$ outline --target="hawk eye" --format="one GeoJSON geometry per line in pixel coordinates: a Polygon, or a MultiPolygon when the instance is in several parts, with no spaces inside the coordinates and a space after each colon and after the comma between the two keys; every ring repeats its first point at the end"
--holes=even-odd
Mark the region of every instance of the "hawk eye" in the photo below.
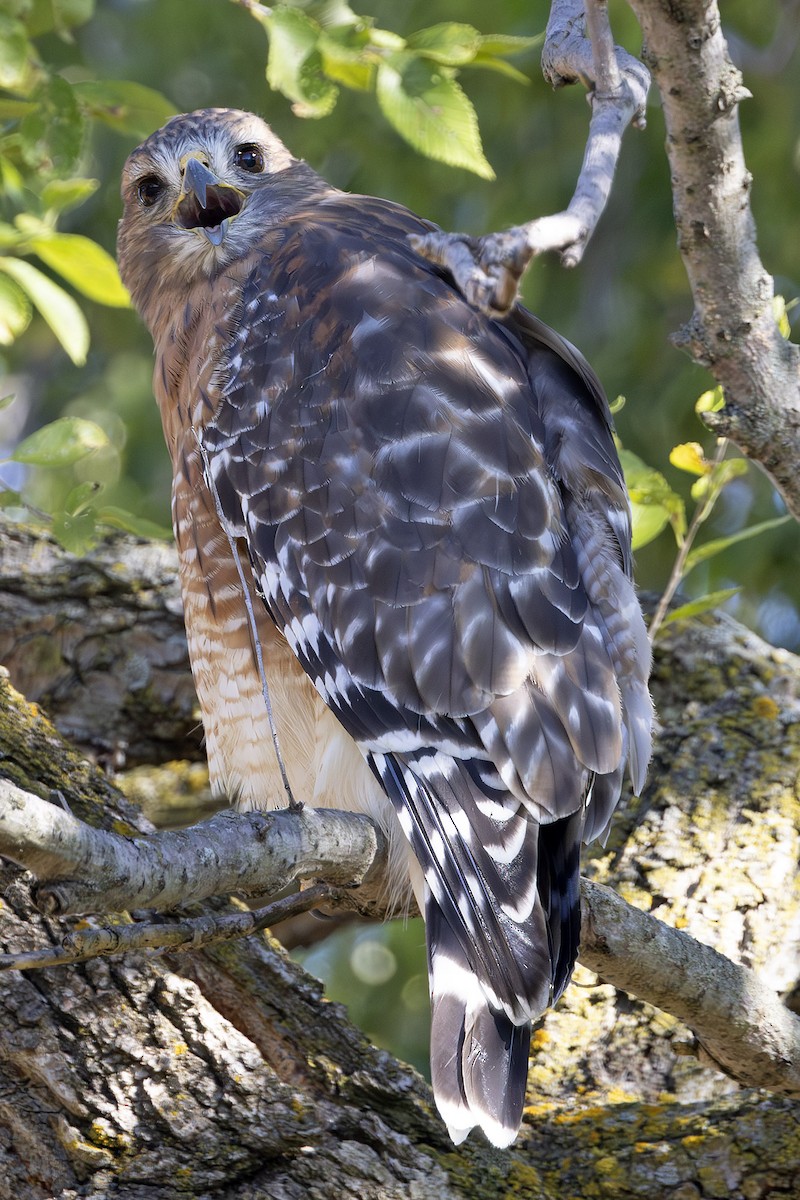
{"type": "Polygon", "coordinates": [[[265,164],[264,160],[264,156],[260,148],[254,144],[244,144],[237,147],[235,151],[235,163],[238,168],[249,173],[261,173],[264,169],[265,164]]]}
{"type": "Polygon", "coordinates": [[[137,189],[138,198],[141,204],[145,207],[149,207],[156,203],[164,189],[164,183],[156,176],[152,175],[144,177],[139,183],[137,189]]]}

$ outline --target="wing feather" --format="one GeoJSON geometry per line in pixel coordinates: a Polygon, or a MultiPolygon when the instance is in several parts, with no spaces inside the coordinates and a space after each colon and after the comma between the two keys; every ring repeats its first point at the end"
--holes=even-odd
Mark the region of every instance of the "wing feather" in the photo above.
{"type": "Polygon", "coordinates": [[[522,308],[501,324],[470,310],[446,277],[415,256],[405,236],[426,226],[406,211],[381,201],[332,193],[286,216],[244,286],[241,324],[219,369],[223,401],[204,433],[204,451],[231,535],[245,538],[264,601],[326,702],[360,746],[392,801],[425,877],[435,1040],[433,1073],[438,1102],[455,1136],[478,1121],[497,1144],[507,1144],[520,1120],[531,1018],[564,989],[576,956],[579,931],[579,847],[584,830],[596,837],[607,827],[627,755],[638,787],[649,755],[649,648],[630,577],[630,517],[605,399],[595,376],[575,349],[522,308]],[[446,970],[475,981],[470,993],[455,997],[446,970]]]}

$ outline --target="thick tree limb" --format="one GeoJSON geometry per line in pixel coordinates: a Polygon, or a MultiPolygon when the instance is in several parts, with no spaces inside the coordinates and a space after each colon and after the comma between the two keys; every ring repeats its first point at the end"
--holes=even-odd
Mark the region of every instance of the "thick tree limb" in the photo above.
{"type": "Polygon", "coordinates": [[[703,1050],[700,1060],[719,1069],[746,1086],[764,1087],[782,1094],[800,1097],[800,1019],[788,1010],[775,993],[756,973],[743,968],[713,949],[628,904],[610,889],[582,880],[583,927],[580,960],[607,981],[680,1019],[694,1032],[703,1050]]]}
{"type": "Polygon", "coordinates": [[[679,244],[696,307],[691,321],[679,336],[679,344],[712,372],[725,391],[725,407],[720,412],[703,414],[705,422],[720,436],[730,437],[747,455],[766,468],[796,518],[800,515],[800,349],[781,338],[772,309],[773,282],[760,261],[749,198],[751,178],[745,164],[738,119],[738,103],[749,95],[729,56],[716,3],[703,0],[629,0],[639,19],[647,48],[646,57],[662,96],[679,244]]]}
{"type": "MultiPolygon", "coordinates": [[[[795,1104],[749,1092],[696,1106],[667,1101],[657,1105],[574,1103],[567,1109],[537,1100],[529,1110],[520,1142],[501,1155],[475,1140],[453,1149],[434,1113],[429,1091],[417,1074],[369,1044],[348,1021],[342,1007],[325,1001],[319,986],[266,939],[253,938],[169,961],[107,959],[30,976],[0,975],[0,1196],[5,1200],[43,1200],[80,1195],[86,1200],[178,1200],[225,1196],[226,1200],[341,1200],[508,1200],[554,1200],[587,1195],[587,1180],[595,1200],[676,1200],[709,1195],[710,1180],[724,1179],[726,1200],[792,1192],[800,1171],[795,1104]]],[[[3,939],[19,945],[41,921],[14,887],[7,889],[1,927],[3,939]]]]}
{"type": "Polygon", "coordinates": [[[82,559],[66,553],[54,540],[10,520],[0,511],[0,660],[9,670],[15,685],[29,700],[43,704],[63,734],[114,768],[176,759],[204,759],[200,714],[190,673],[174,545],[109,538],[82,559]]]}
{"type": "MultiPolygon", "coordinates": [[[[311,982],[259,936],[170,958],[128,956],[0,979],[0,1198],[38,1200],[77,1188],[98,1199],[112,1192],[129,1200],[173,1193],[176,1178],[196,1197],[224,1189],[228,1200],[357,1194],[365,1200],[407,1200],[412,1195],[500,1199],[512,1194],[538,1200],[584,1194],[590,1178],[600,1200],[709,1195],[709,1179],[723,1171],[725,1196],[738,1200],[800,1185],[794,1101],[749,1093],[722,1095],[737,1085],[679,1052],[692,1040],[684,1026],[579,969],[576,982],[535,1030],[528,1102],[536,1136],[500,1157],[475,1144],[448,1148],[425,1086],[412,1073],[365,1043],[311,982]]],[[[606,848],[593,848],[585,867],[594,879],[611,884],[625,899],[710,944],[737,961],[768,968],[770,984],[788,991],[800,974],[796,921],[800,848],[800,663],[720,617],[669,627],[657,648],[653,688],[663,725],[648,787],[643,799],[623,798],[606,848]]],[[[105,778],[62,743],[37,706],[26,705],[0,676],[0,773],[21,790],[45,797],[61,793],[76,816],[133,838],[143,827],[105,778]]],[[[125,540],[97,549],[101,566],[63,556],[58,570],[101,582],[105,652],[93,664],[92,686],[103,695],[103,671],[114,673],[119,657],[112,628],[115,603],[120,609],[119,646],[129,646],[130,610],[148,593],[144,547],[125,540]]],[[[64,930],[28,907],[29,888],[9,887],[0,911],[0,936],[9,954],[59,942],[64,930]]],[[[46,629],[59,625],[56,589],[36,606],[46,629]]],[[[146,689],[139,702],[145,737],[147,700],[159,697],[146,689]]],[[[27,609],[27,635],[37,638],[36,618],[27,609]]],[[[19,552],[33,563],[39,552],[32,542],[19,552]]],[[[116,718],[136,729],[123,701],[116,718]]],[[[158,589],[151,589],[151,620],[156,619],[158,589]]],[[[589,911],[583,953],[591,955],[589,911]]],[[[614,976],[619,988],[640,984],[614,976]]]]}
{"type": "Polygon", "coordinates": [[[163,911],[233,891],[246,896],[277,893],[299,879],[324,878],[327,883],[347,887],[359,886],[371,879],[384,863],[386,850],[383,837],[372,824],[351,813],[316,810],[237,813],[228,810],[187,829],[167,831],[145,838],[131,838],[91,827],[62,810],[0,778],[0,854],[30,870],[41,881],[36,890],[36,906],[47,916],[152,908],[163,911]]]}
{"type": "Polygon", "coordinates": [[[642,63],[613,44],[605,0],[553,0],[542,57],[544,75],[554,87],[581,81],[588,89],[592,113],[584,159],[573,198],[564,212],[542,217],[504,232],[473,238],[459,234],[437,233],[412,239],[417,250],[452,274],[460,290],[471,303],[490,315],[505,315],[516,301],[519,281],[532,258],[546,251],[559,250],[564,266],[577,266],[605,207],[611,189],[624,131],[631,122],[642,128],[650,76],[642,63]],[[584,33],[584,15],[589,36],[584,33]]]}
{"type": "MultiPolygon", "coordinates": [[[[60,809],[0,780],[0,853],[38,874],[37,904],[47,915],[151,907],[162,909],[231,892],[272,894],[299,878],[353,886],[376,874],[385,860],[383,840],[367,818],[348,813],[309,810],[266,813],[222,813],[187,830],[163,832],[135,840],[88,827],[60,809]]],[[[706,1059],[745,1086],[766,1087],[781,1094],[800,1097],[800,1019],[789,1012],[756,974],[630,905],[608,889],[582,881],[585,922],[581,959],[610,982],[688,1023],[705,1050],[706,1059]]],[[[167,926],[146,929],[116,928],[68,935],[61,950],[0,956],[0,969],[25,969],[158,945],[174,949],[200,945],[216,936],[246,936],[270,917],[246,912],[216,923],[193,920],[167,926]]]]}

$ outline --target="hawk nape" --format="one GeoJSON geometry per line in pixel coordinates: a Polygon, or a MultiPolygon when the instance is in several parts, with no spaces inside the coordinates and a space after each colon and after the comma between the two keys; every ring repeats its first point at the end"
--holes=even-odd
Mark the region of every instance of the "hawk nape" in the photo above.
{"type": "Polygon", "coordinates": [[[472,310],[445,275],[414,252],[407,237],[434,228],[400,205],[335,189],[293,156],[257,116],[215,108],[176,117],[131,154],[124,171],[119,250],[121,274],[156,343],[154,384],[174,471],[173,508],[190,653],[204,721],[212,785],[246,807],[283,804],[288,790],[308,803],[368,812],[386,831],[390,842],[389,898],[401,910],[414,891],[426,921],[432,1009],[432,1077],[437,1106],[457,1143],[477,1124],[496,1146],[509,1145],[519,1128],[525,1094],[531,1019],[562,994],[579,947],[579,844],[604,832],[617,801],[626,762],[636,790],[643,782],[650,751],[649,646],[631,576],[630,515],[606,400],[593,372],[574,348],[519,305],[501,322],[472,310]]]}

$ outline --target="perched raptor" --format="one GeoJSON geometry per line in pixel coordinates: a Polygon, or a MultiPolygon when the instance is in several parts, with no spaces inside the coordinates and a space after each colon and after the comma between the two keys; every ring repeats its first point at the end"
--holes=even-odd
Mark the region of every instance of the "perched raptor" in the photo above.
{"type": "Polygon", "coordinates": [[[190,654],[203,717],[213,786],[245,807],[282,805],[289,789],[299,801],[366,812],[388,832],[391,895],[400,910],[414,891],[426,920],[432,1011],[432,1076],[437,1105],[456,1142],[477,1124],[498,1147],[508,1145],[518,1131],[525,1095],[531,1020],[562,993],[579,947],[579,845],[607,829],[627,763],[636,790],[643,782],[650,751],[649,647],[631,578],[630,511],[601,386],[577,350],[519,305],[502,321],[471,309],[447,275],[416,254],[408,238],[434,227],[405,208],[382,199],[342,193],[291,154],[261,119],[244,112],[210,109],[176,117],[133,152],[124,168],[118,257],[123,278],[155,341],[154,385],[174,470],[173,509],[190,654]]]}

